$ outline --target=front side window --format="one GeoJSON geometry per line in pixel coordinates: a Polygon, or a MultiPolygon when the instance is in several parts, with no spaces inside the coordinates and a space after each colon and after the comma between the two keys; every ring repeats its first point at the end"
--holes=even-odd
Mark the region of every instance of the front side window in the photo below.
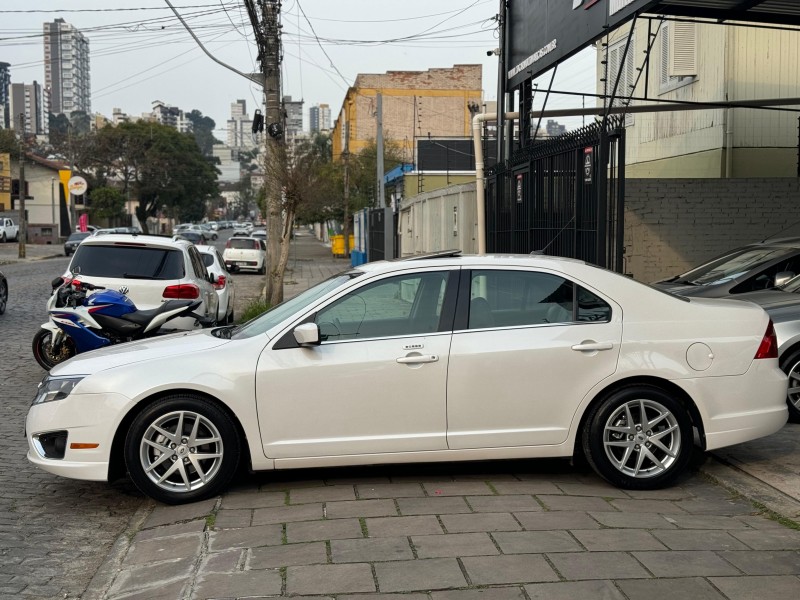
{"type": "Polygon", "coordinates": [[[364,286],[329,305],[320,311],[314,319],[320,329],[320,336],[323,341],[337,341],[369,338],[429,334],[438,330],[448,275],[448,271],[425,272],[392,277],[364,286]]]}

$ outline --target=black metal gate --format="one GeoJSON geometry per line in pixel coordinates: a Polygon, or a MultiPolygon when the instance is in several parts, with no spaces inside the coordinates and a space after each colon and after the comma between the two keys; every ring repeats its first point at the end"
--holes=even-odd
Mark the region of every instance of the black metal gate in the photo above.
{"type": "Polygon", "coordinates": [[[394,258],[398,256],[397,239],[397,215],[390,210],[380,208],[378,209],[370,209],[368,219],[367,260],[371,262],[374,261],[394,258]],[[385,221],[388,218],[393,220],[390,230],[392,239],[390,248],[393,250],[391,257],[386,255],[386,233],[387,229],[385,221]]]}
{"type": "Polygon", "coordinates": [[[539,141],[517,150],[508,161],[489,170],[487,180],[487,251],[497,253],[529,253],[534,252],[575,258],[620,272],[623,268],[624,201],[624,129],[619,118],[610,117],[605,124],[595,123],[557,137],[539,141]]]}

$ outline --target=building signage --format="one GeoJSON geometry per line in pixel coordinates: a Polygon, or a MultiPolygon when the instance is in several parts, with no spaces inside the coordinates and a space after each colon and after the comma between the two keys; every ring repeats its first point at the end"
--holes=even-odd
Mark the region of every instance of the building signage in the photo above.
{"type": "Polygon", "coordinates": [[[524,179],[523,174],[516,174],[516,202],[520,205],[523,201],[523,181],[524,179]]]}
{"type": "Polygon", "coordinates": [[[557,48],[557,40],[554,39],[548,44],[531,55],[508,72],[508,78],[510,79],[530,66],[537,62],[545,56],[553,51],[557,48]]]}
{"type": "Polygon", "coordinates": [[[593,179],[593,147],[585,147],[584,150],[583,167],[584,183],[591,184],[593,179]]]}
{"type": "Polygon", "coordinates": [[[73,176],[75,177],[71,177],[68,183],[68,190],[71,195],[81,196],[87,191],[88,187],[86,180],[82,177],[78,176],[73,176]]]}

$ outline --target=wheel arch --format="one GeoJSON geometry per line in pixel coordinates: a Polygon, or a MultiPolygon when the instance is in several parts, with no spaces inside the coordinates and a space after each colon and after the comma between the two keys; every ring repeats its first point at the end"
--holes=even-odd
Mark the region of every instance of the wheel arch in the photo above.
{"type": "Polygon", "coordinates": [[[178,394],[197,397],[209,401],[226,413],[233,423],[242,442],[241,446],[242,458],[240,464],[252,469],[252,462],[247,435],[239,419],[229,406],[218,398],[208,393],[192,389],[179,388],[160,391],[139,401],[125,414],[115,432],[109,459],[108,481],[113,481],[124,476],[126,472],[124,453],[124,445],[127,434],[134,419],[145,409],[162,398],[178,394]]]}
{"type": "Polygon", "coordinates": [[[701,414],[694,401],[686,391],[671,381],[656,377],[648,376],[636,376],[612,382],[599,391],[583,410],[575,433],[573,451],[573,457],[583,456],[583,451],[581,442],[582,432],[586,424],[588,417],[596,406],[612,394],[626,388],[641,385],[655,387],[671,395],[683,405],[686,409],[693,427],[698,429],[701,446],[705,451],[705,432],[701,414]]]}

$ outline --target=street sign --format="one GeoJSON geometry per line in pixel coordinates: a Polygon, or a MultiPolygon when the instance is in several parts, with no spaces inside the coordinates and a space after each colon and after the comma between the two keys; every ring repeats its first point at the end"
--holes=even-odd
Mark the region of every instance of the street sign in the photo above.
{"type": "Polygon", "coordinates": [[[591,184],[593,180],[593,147],[585,147],[584,150],[583,175],[584,173],[584,183],[591,184]]]}
{"type": "Polygon", "coordinates": [[[87,181],[83,177],[79,176],[74,176],[69,179],[68,185],[69,193],[73,195],[80,196],[84,194],[87,191],[88,187],[87,181]]]}

